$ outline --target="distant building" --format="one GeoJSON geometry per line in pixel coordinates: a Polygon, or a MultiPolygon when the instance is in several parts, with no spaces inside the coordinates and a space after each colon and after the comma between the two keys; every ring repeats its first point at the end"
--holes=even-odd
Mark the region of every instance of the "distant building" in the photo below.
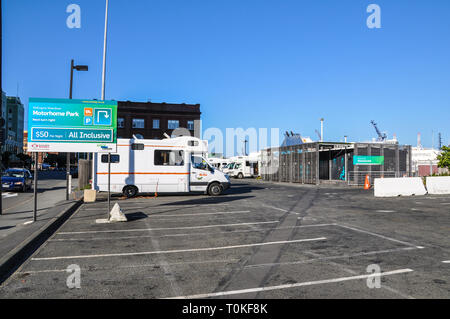
{"type": "Polygon", "coordinates": [[[176,104],[162,103],[142,102],[118,101],[118,130],[117,134],[118,138],[131,138],[135,135],[145,139],[164,139],[164,133],[171,136],[175,129],[184,128],[193,136],[200,138],[200,119],[201,113],[199,104],[176,104]]]}
{"type": "Polygon", "coordinates": [[[299,145],[307,143],[311,143],[313,142],[311,138],[307,137],[303,137],[299,134],[292,133],[286,132],[284,140],[281,145],[281,147],[292,146],[299,145]]]}
{"type": "Polygon", "coordinates": [[[5,118],[6,122],[5,129],[6,129],[5,136],[4,151],[8,151],[15,154],[19,154],[23,152],[23,142],[24,120],[24,107],[21,102],[19,97],[6,97],[6,103],[5,118]]]}
{"type": "Polygon", "coordinates": [[[7,98],[4,92],[2,90],[1,95],[1,112],[0,117],[4,119],[5,119],[5,125],[2,126],[4,127],[0,127],[0,129],[3,129],[5,133],[4,132],[4,137],[0,142],[1,145],[2,143],[2,146],[0,150],[0,152],[2,152],[4,151],[4,147],[3,147],[6,137],[6,114],[7,102],[7,98]]]}
{"type": "Polygon", "coordinates": [[[23,134],[23,153],[26,154],[28,153],[28,131],[24,131],[23,134]]]}
{"type": "Polygon", "coordinates": [[[438,167],[438,163],[437,156],[441,153],[439,150],[428,148],[430,149],[419,147],[412,147],[412,162],[413,172],[415,176],[421,176],[419,177],[429,176],[433,174],[439,174],[440,172],[438,167]]]}

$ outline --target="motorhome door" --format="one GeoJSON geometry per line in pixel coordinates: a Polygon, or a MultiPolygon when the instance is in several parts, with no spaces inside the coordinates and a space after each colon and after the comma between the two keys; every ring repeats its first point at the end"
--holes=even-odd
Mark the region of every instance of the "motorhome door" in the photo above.
{"type": "Polygon", "coordinates": [[[191,168],[190,185],[191,191],[206,191],[208,184],[212,177],[211,167],[207,163],[201,156],[195,156],[194,154],[191,158],[191,168]]]}

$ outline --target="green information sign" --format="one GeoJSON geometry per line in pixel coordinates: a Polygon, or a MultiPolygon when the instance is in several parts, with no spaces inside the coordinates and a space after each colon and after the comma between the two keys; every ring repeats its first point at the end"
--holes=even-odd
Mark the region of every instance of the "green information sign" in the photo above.
{"type": "Polygon", "coordinates": [[[90,152],[94,153],[103,152],[115,152],[117,140],[117,101],[49,99],[30,98],[28,112],[28,151],[33,152],[90,152]]]}
{"type": "Polygon", "coordinates": [[[353,156],[353,165],[383,165],[384,163],[384,156],[353,156]]]}

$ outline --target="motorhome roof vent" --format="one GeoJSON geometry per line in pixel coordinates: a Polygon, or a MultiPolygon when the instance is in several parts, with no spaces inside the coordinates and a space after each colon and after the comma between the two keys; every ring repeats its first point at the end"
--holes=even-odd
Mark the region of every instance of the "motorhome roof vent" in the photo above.
{"type": "Polygon", "coordinates": [[[199,145],[198,141],[194,140],[190,140],[189,142],[188,140],[188,146],[198,146],[199,145]]]}

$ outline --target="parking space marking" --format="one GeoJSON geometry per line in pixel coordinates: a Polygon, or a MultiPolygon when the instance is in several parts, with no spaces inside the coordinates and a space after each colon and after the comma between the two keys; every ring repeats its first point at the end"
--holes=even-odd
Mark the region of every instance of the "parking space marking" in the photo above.
{"type": "Polygon", "coordinates": [[[365,252],[352,254],[348,254],[332,256],[328,256],[309,259],[305,260],[286,262],[272,263],[262,264],[248,265],[243,268],[249,268],[270,267],[275,266],[292,265],[303,264],[318,261],[327,260],[344,259],[356,257],[373,255],[396,252],[414,250],[418,248],[412,247],[404,247],[402,248],[392,249],[375,251],[365,252]]]}
{"type": "Polygon", "coordinates": [[[148,215],[150,217],[175,217],[192,216],[212,215],[231,214],[240,214],[249,213],[252,211],[248,211],[240,211],[224,212],[206,213],[202,213],[186,214],[182,214],[164,215],[159,215],[145,214],[148,215]]]}
{"type": "Polygon", "coordinates": [[[444,263],[450,263],[450,260],[446,260],[448,261],[441,261],[444,263]]]}
{"type": "Polygon", "coordinates": [[[17,197],[19,195],[16,193],[2,193],[2,197],[5,198],[17,197]]]}
{"type": "MultiPolygon", "coordinates": [[[[152,263],[150,264],[139,264],[122,266],[100,267],[96,268],[90,266],[85,268],[81,268],[80,270],[89,272],[90,271],[95,271],[115,269],[127,269],[151,267],[160,266],[160,263],[152,263]]],[[[221,260],[213,260],[193,261],[179,262],[171,263],[167,263],[168,266],[177,266],[194,265],[209,264],[220,263],[224,264],[229,263],[234,263],[239,261],[239,259],[225,259],[221,260]]],[[[30,274],[50,273],[54,273],[67,272],[67,269],[49,269],[45,270],[37,270],[21,271],[16,273],[17,275],[30,274]]]]}
{"type": "MultiPolygon", "coordinates": [[[[154,237],[160,238],[171,237],[197,236],[207,236],[220,234],[241,233],[260,232],[271,231],[275,230],[272,228],[261,228],[259,229],[255,228],[248,230],[240,230],[221,232],[186,233],[176,234],[157,235],[141,236],[107,237],[99,238],[90,238],[86,239],[80,238],[50,239],[49,242],[82,241],[109,240],[115,240],[134,239],[154,237]]],[[[313,224],[309,225],[291,226],[284,227],[280,227],[276,228],[276,230],[303,228],[318,227],[333,226],[336,224],[313,224]]]]}
{"type": "Polygon", "coordinates": [[[69,232],[60,232],[56,235],[62,235],[83,234],[109,233],[126,232],[139,232],[153,230],[151,231],[158,230],[172,230],[195,229],[211,228],[226,227],[234,227],[247,226],[263,224],[272,224],[279,223],[279,221],[268,221],[264,222],[243,223],[233,224],[225,224],[197,226],[180,227],[162,228],[158,228],[136,229],[110,230],[98,231],[91,231],[69,232]]]}
{"type": "Polygon", "coordinates": [[[273,209],[281,211],[286,213],[290,211],[283,209],[276,207],[268,205],[263,204],[262,206],[273,209]]]}
{"type": "Polygon", "coordinates": [[[319,237],[317,238],[302,239],[296,240],[259,243],[239,245],[229,246],[224,246],[203,248],[181,249],[175,250],[155,251],[128,253],[101,254],[91,255],[69,256],[49,257],[37,258],[33,258],[30,260],[37,261],[61,260],[72,259],[86,259],[91,258],[114,257],[134,256],[145,255],[165,254],[176,253],[195,252],[220,250],[233,249],[253,247],[260,246],[271,245],[292,244],[297,243],[317,241],[322,241],[327,239],[324,237],[319,237]]]}
{"type": "MultiPolygon", "coordinates": [[[[211,293],[193,295],[173,297],[167,298],[165,299],[200,299],[214,297],[219,297],[224,296],[245,294],[250,293],[270,291],[275,290],[288,289],[308,286],[343,282],[347,281],[365,279],[374,277],[373,273],[365,275],[352,276],[348,277],[343,277],[331,279],[290,284],[279,285],[245,289],[211,293]]],[[[377,276],[385,276],[401,274],[412,272],[414,270],[406,268],[392,271],[384,272],[377,274],[377,276]]]]}
{"type": "Polygon", "coordinates": [[[414,247],[417,249],[422,249],[425,247],[421,246],[417,246],[413,244],[406,242],[402,241],[392,238],[382,235],[365,230],[358,228],[354,227],[354,226],[337,223],[336,224],[336,225],[344,228],[363,233],[367,234],[381,238],[394,242],[402,244],[407,246],[414,247]]]}

